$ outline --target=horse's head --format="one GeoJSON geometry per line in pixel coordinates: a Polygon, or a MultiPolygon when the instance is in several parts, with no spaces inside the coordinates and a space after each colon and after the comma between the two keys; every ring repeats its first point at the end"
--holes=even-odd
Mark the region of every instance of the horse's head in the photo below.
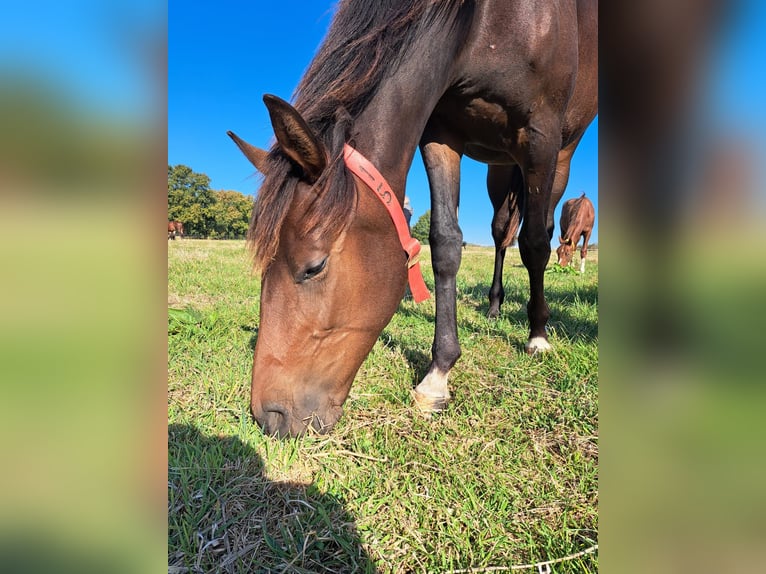
{"type": "Polygon", "coordinates": [[[403,296],[406,279],[405,256],[385,207],[345,168],[342,157],[345,134],[338,128],[323,142],[294,108],[276,97],[264,96],[277,142],[270,152],[256,148],[229,133],[242,151],[265,177],[255,205],[249,235],[262,271],[260,321],[253,363],[251,405],[252,415],[267,434],[298,436],[310,427],[324,433],[338,421],[356,373],[403,296]]]}
{"type": "Polygon", "coordinates": [[[573,254],[574,248],[574,244],[572,239],[568,239],[560,238],[559,240],[561,244],[557,249],[558,260],[558,264],[564,267],[568,266],[571,262],[573,254]]]}

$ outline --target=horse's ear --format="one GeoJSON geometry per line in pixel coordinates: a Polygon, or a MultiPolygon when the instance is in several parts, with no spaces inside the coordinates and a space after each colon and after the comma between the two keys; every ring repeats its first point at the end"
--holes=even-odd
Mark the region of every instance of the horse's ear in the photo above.
{"type": "Polygon", "coordinates": [[[262,97],[269,113],[277,141],[283,152],[303,170],[305,176],[309,183],[314,183],[319,177],[327,165],[327,159],[325,148],[299,113],[287,102],[275,96],[267,94],[262,97]]]}
{"type": "Polygon", "coordinates": [[[267,151],[253,146],[240,138],[230,130],[226,132],[235,143],[246,157],[262,174],[266,173],[268,153],[267,151]]]}

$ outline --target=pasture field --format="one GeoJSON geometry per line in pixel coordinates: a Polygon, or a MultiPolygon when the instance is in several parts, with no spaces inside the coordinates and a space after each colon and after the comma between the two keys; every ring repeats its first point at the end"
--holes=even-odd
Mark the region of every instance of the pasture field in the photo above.
{"type": "MultiPolygon", "coordinates": [[[[168,304],[171,309],[168,324],[168,556],[170,573],[329,572],[479,572],[552,560],[580,552],[597,545],[598,461],[598,274],[598,251],[589,252],[586,274],[546,273],[546,294],[551,309],[550,340],[556,351],[543,356],[527,356],[522,350],[528,331],[526,315],[527,277],[516,249],[508,249],[505,274],[506,299],[498,320],[487,320],[487,295],[492,274],[493,248],[467,247],[458,277],[458,326],[463,353],[449,379],[453,400],[446,412],[427,420],[416,411],[409,393],[428,367],[433,332],[434,300],[418,305],[406,298],[359,370],[341,420],[329,435],[279,441],[262,435],[249,414],[249,380],[259,312],[259,279],[252,272],[244,241],[180,240],[168,243],[168,304]]],[[[555,573],[597,572],[597,552],[550,566],[555,573]]],[[[427,285],[434,288],[428,247],[422,260],[427,285]]]]}

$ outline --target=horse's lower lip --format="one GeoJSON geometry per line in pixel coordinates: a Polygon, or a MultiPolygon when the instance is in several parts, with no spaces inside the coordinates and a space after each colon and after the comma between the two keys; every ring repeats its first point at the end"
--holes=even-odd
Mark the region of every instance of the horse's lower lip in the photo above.
{"type": "Polygon", "coordinates": [[[314,429],[321,434],[325,434],[333,428],[343,414],[343,409],[341,406],[331,405],[326,411],[324,416],[322,418],[318,415],[312,415],[312,419],[311,424],[314,429]]]}

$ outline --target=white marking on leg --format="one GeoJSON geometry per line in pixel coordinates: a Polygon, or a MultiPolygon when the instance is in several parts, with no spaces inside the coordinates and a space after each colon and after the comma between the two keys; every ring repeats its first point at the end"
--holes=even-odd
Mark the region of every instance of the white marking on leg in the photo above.
{"type": "Polygon", "coordinates": [[[544,352],[551,351],[552,347],[548,341],[543,337],[533,337],[529,339],[525,346],[525,349],[528,354],[534,354],[538,352],[544,352]]]}
{"type": "Polygon", "coordinates": [[[445,398],[449,399],[448,380],[448,372],[443,372],[434,366],[426,375],[423,379],[417,386],[415,390],[419,393],[428,397],[445,398]]]}
{"type": "Polygon", "coordinates": [[[433,367],[416,387],[414,391],[415,402],[419,409],[424,412],[435,412],[445,410],[450,399],[450,395],[448,387],[448,372],[443,372],[436,367],[433,367]]]}
{"type": "Polygon", "coordinates": [[[581,274],[585,272],[585,258],[582,258],[581,261],[580,268],[580,272],[581,274]]]}

